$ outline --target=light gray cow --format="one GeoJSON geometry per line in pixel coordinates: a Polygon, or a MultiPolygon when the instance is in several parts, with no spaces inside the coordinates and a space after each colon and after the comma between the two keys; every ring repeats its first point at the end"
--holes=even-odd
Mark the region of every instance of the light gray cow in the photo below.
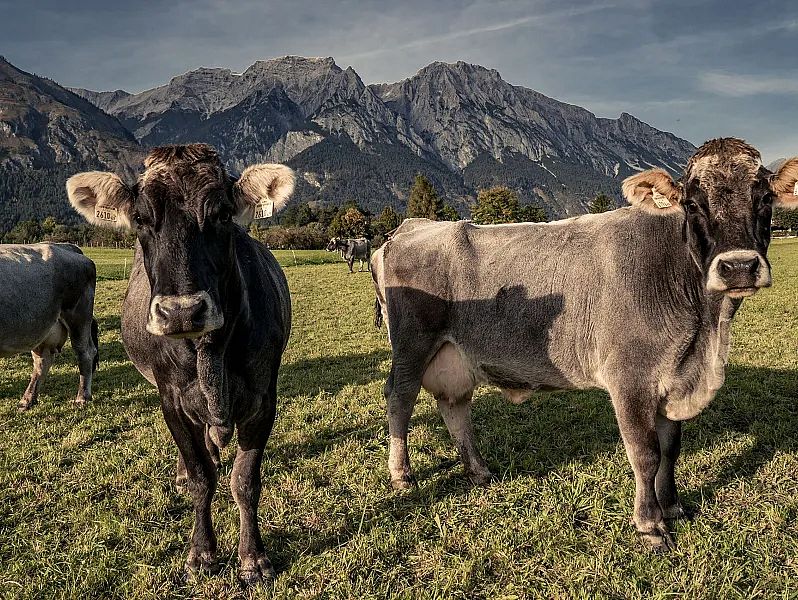
{"type": "Polygon", "coordinates": [[[80,375],[78,392],[75,401],[80,405],[90,400],[92,376],[99,362],[97,323],[93,316],[96,275],[95,265],[78,247],[68,244],[41,243],[29,245],[0,245],[0,356],[6,357],[29,351],[33,357],[33,373],[29,384],[19,404],[19,410],[27,410],[36,403],[39,391],[55,356],[60,352],[69,336],[77,356],[80,375]]]}
{"type": "Polygon", "coordinates": [[[325,249],[329,252],[338,251],[348,264],[349,272],[353,274],[353,265],[355,260],[359,260],[359,272],[363,271],[364,263],[369,271],[370,269],[371,242],[365,238],[348,239],[332,238],[325,249]]]}
{"type": "Polygon", "coordinates": [[[372,259],[377,301],[376,322],[386,321],[392,348],[392,366],[385,386],[390,434],[389,468],[393,485],[401,489],[413,483],[407,448],[408,423],[421,386],[433,395],[473,483],[485,484],[492,475],[475,445],[469,405],[476,386],[484,382],[499,387],[511,402],[524,402],[535,390],[601,388],[609,392],[637,485],[633,520],[644,541],[656,551],[669,550],[674,544],[665,520],[684,515],[675,487],[674,468],[680,450],[682,421],[699,415],[723,384],[728,353],[730,323],[743,298],[772,283],[766,254],[770,238],[771,205],[796,203],[798,158],[791,159],[774,175],[761,166],[759,152],[738,139],[720,139],[705,143],[690,160],[680,183],[658,168],[626,179],[622,190],[632,206],[598,215],[587,215],[548,224],[473,225],[467,222],[446,223],[415,219],[405,221],[372,259]]]}

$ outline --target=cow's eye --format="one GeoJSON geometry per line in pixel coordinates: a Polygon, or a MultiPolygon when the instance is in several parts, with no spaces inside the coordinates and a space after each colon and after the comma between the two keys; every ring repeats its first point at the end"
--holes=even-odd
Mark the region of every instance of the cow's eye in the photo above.
{"type": "Polygon", "coordinates": [[[140,228],[144,226],[144,221],[140,214],[136,212],[135,214],[134,212],[133,218],[135,225],[140,228]]]}

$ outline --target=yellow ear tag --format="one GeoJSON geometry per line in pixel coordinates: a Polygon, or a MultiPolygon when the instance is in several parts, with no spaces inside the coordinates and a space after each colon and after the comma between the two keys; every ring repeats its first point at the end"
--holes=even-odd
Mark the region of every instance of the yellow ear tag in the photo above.
{"type": "Polygon", "coordinates": [[[672,203],[663,195],[656,190],[656,188],[652,188],[653,201],[656,206],[661,209],[672,207],[672,203]]]}
{"type": "Polygon", "coordinates": [[[798,180],[795,184],[793,192],[793,195],[798,196],[798,180]]]}
{"type": "Polygon", "coordinates": [[[254,215],[254,219],[262,219],[271,217],[273,214],[274,202],[267,199],[262,199],[255,205],[254,215]]]}
{"type": "Polygon", "coordinates": [[[95,205],[95,218],[98,220],[114,223],[116,223],[118,219],[118,209],[110,207],[100,206],[95,205]]]}

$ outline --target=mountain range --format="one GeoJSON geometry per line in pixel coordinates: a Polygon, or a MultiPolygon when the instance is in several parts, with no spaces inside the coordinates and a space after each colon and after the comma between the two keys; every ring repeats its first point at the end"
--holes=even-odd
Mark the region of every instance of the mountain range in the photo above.
{"type": "MultiPolygon", "coordinates": [[[[59,182],[68,173],[84,167],[115,169],[131,179],[148,146],[199,141],[213,144],[234,174],[253,162],[276,161],[288,163],[300,174],[295,200],[339,204],[351,199],[375,213],[388,203],[403,211],[414,174],[425,173],[443,195],[464,215],[479,189],[502,183],[517,190],[523,202],[541,204],[552,218],[580,213],[598,191],[619,198],[619,182],[631,173],[657,165],[678,173],[695,148],[690,142],[654,128],[624,112],[618,119],[599,118],[587,110],[504,81],[497,71],[472,64],[433,62],[411,77],[396,83],[366,85],[352,68],[341,69],[332,58],[285,57],[257,62],[241,73],[219,68],[201,68],[178,76],[162,86],[139,93],[65,88],[48,79],[27,73],[0,58],[0,167],[15,181],[0,185],[0,226],[23,216],[26,210],[6,210],[21,197],[14,185],[28,192],[49,175],[59,182]]],[[[45,198],[45,206],[53,208],[56,198],[45,198]]]]}

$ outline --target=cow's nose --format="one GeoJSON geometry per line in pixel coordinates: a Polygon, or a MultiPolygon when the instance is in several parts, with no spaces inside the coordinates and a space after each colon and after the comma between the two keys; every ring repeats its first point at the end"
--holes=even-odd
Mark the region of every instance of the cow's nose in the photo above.
{"type": "Polygon", "coordinates": [[[187,295],[169,296],[157,295],[152,299],[150,317],[147,324],[147,329],[151,334],[184,337],[194,333],[208,331],[217,328],[222,322],[221,316],[215,314],[209,296],[205,293],[187,295]]]}
{"type": "Polygon", "coordinates": [[[756,257],[748,259],[732,259],[720,260],[718,263],[718,267],[719,271],[722,276],[728,276],[734,273],[746,273],[751,275],[755,275],[759,268],[759,259],[756,257]]]}

